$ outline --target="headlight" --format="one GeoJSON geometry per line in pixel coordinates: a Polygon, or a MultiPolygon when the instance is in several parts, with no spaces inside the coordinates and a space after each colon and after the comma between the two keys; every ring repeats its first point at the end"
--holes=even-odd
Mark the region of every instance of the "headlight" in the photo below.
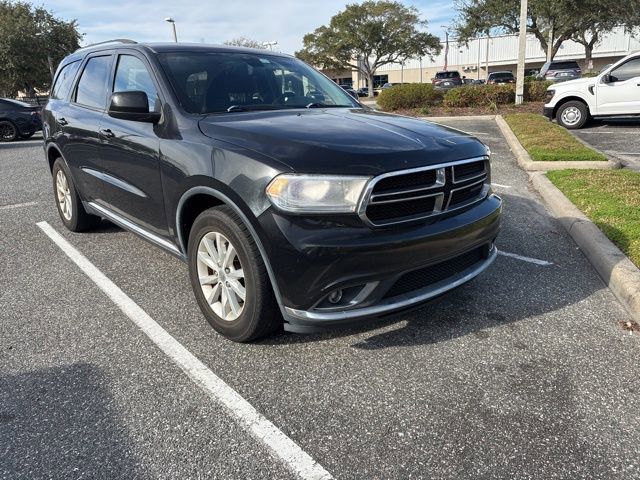
{"type": "Polygon", "coordinates": [[[346,213],[355,212],[363,190],[370,177],[351,176],[282,174],[273,179],[266,188],[266,195],[276,207],[284,211],[300,213],[346,213]]]}
{"type": "Polygon", "coordinates": [[[555,90],[547,90],[546,94],[546,98],[547,104],[553,98],[555,94],[555,90]]]}

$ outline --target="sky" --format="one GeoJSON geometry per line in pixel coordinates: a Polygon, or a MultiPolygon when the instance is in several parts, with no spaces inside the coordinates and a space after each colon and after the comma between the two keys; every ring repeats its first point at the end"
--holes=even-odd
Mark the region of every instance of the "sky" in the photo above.
{"type": "MultiPolygon", "coordinates": [[[[44,0],[43,5],[57,16],[66,20],[77,19],[81,33],[85,33],[83,45],[116,38],[127,38],[138,41],[172,41],[171,25],[163,20],[168,17],[175,18],[178,38],[180,42],[221,43],[241,35],[258,41],[277,41],[278,45],[273,49],[292,54],[302,47],[302,36],[327,23],[333,15],[344,9],[345,5],[356,1],[332,0],[228,0],[224,1],[170,0],[141,1],[113,0],[106,2],[97,2],[93,0],[44,0]]],[[[421,19],[429,21],[428,32],[443,38],[445,33],[442,25],[448,25],[455,14],[450,0],[400,0],[407,5],[413,5],[421,12],[421,19]]]]}

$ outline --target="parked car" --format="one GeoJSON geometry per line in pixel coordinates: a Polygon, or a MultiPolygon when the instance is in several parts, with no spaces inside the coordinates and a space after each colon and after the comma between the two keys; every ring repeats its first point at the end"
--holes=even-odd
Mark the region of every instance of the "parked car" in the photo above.
{"type": "Polygon", "coordinates": [[[0,141],[5,142],[13,141],[19,139],[25,139],[29,138],[42,128],[41,117],[41,107],[37,106],[33,106],[27,103],[15,100],[4,98],[0,98],[0,141]]]}
{"type": "Polygon", "coordinates": [[[474,79],[463,77],[463,84],[466,85],[472,85],[476,83],[476,80],[474,79]]]}
{"type": "Polygon", "coordinates": [[[555,118],[559,124],[569,129],[577,129],[583,127],[590,118],[602,118],[620,116],[640,116],[640,52],[635,52],[612,65],[597,76],[578,79],[550,86],[547,91],[547,99],[544,109],[544,115],[551,119],[555,118]]]}
{"type": "Polygon", "coordinates": [[[536,68],[531,68],[529,69],[525,69],[524,77],[537,77],[540,72],[540,70],[536,68]]]}
{"type": "Polygon", "coordinates": [[[385,90],[391,88],[397,84],[388,83],[386,83],[382,85],[381,90],[385,90]]]}
{"type": "Polygon", "coordinates": [[[353,97],[356,98],[358,98],[358,93],[353,89],[351,85],[341,85],[339,86],[353,97]]]}
{"type": "Polygon", "coordinates": [[[70,231],[84,231],[98,224],[101,217],[131,231],[186,262],[197,303],[213,328],[234,341],[248,341],[282,328],[301,332],[383,315],[426,302],[476,277],[497,257],[494,242],[501,226],[501,199],[491,191],[489,148],[471,135],[432,123],[365,109],[336,84],[293,56],[262,50],[187,44],[110,43],[84,48],[65,58],[58,68],[52,97],[44,110],[44,141],[47,164],[51,171],[55,202],[62,222],[70,231]]]}
{"type": "Polygon", "coordinates": [[[582,73],[581,68],[575,60],[558,60],[560,61],[545,62],[539,72],[536,78],[540,80],[544,80],[554,82],[562,82],[576,79],[581,77],[582,73]]]}
{"type": "Polygon", "coordinates": [[[463,84],[462,77],[458,71],[441,71],[437,72],[434,78],[432,78],[432,84],[437,88],[444,89],[448,89],[453,88],[459,86],[463,84]]]}
{"type": "Polygon", "coordinates": [[[486,83],[489,84],[512,84],[517,82],[513,74],[509,71],[499,71],[497,72],[491,72],[488,76],[486,83]]]}
{"type": "MultiPolygon", "coordinates": [[[[362,87],[358,89],[357,92],[358,97],[368,97],[369,95],[369,91],[368,87],[362,87]]],[[[378,93],[375,89],[374,91],[374,96],[376,96],[379,94],[378,93]]]]}

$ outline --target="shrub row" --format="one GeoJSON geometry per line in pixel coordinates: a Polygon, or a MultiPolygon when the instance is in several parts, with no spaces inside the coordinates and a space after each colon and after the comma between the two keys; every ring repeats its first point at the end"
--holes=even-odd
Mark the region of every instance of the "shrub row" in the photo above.
{"type": "MultiPolygon", "coordinates": [[[[407,109],[431,107],[442,104],[446,107],[454,108],[467,107],[488,107],[515,102],[515,84],[485,85],[472,85],[460,87],[445,91],[436,89],[430,84],[403,84],[382,91],[378,97],[377,103],[383,110],[390,111],[401,109],[407,109]]],[[[544,81],[531,81],[525,83],[524,90],[525,101],[544,101],[546,94],[547,87],[552,83],[544,81]]]]}
{"type": "Polygon", "coordinates": [[[433,106],[441,103],[444,95],[443,91],[435,89],[432,84],[423,84],[417,83],[415,84],[409,84],[397,85],[388,89],[382,90],[377,99],[377,103],[383,110],[390,111],[401,109],[419,108],[429,106],[433,106]]]}
{"type": "MultiPolygon", "coordinates": [[[[485,107],[489,106],[513,103],[515,100],[515,84],[499,84],[497,85],[474,85],[461,88],[457,88],[447,91],[444,97],[444,106],[449,107],[485,107]]],[[[541,101],[545,100],[547,87],[552,83],[545,81],[535,81],[524,83],[524,101],[541,101]]]]}

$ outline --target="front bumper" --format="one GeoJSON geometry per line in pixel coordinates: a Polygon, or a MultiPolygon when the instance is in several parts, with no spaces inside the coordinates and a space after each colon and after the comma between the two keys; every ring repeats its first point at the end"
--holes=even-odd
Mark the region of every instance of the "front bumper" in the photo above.
{"type": "Polygon", "coordinates": [[[372,229],[363,225],[356,219],[352,222],[304,217],[284,216],[270,209],[259,218],[265,238],[264,242],[284,308],[287,329],[301,331],[306,327],[342,324],[366,318],[387,314],[423,303],[465,283],[484,271],[495,260],[496,252],[493,242],[500,229],[502,202],[498,196],[492,195],[464,211],[429,223],[383,229],[372,229]],[[424,271],[456,261],[474,250],[483,254],[471,263],[463,265],[445,278],[438,277],[432,282],[389,296],[397,282],[410,272],[424,271]],[[337,290],[353,293],[353,302],[333,307],[327,304],[327,296],[337,290]]]}
{"type": "Polygon", "coordinates": [[[543,115],[549,119],[552,120],[553,118],[553,107],[549,107],[545,106],[543,108],[543,115]]]}

